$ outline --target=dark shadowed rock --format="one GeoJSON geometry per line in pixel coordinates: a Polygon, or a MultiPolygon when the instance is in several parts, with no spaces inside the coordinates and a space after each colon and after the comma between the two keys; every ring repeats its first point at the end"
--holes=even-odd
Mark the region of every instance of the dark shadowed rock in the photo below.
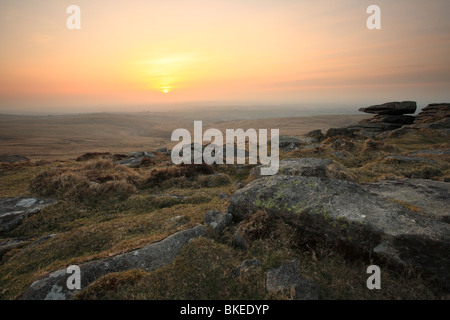
{"type": "Polygon", "coordinates": [[[435,124],[435,129],[450,128],[450,103],[438,103],[434,104],[431,104],[421,110],[421,111],[416,117],[414,123],[415,125],[426,124],[430,125],[431,124],[435,124]]]}
{"type": "Polygon", "coordinates": [[[284,264],[278,268],[271,269],[267,272],[266,285],[266,290],[270,292],[273,291],[280,291],[288,293],[292,299],[303,300],[318,300],[320,291],[319,287],[311,281],[302,277],[300,266],[297,260],[293,260],[284,264]]]}
{"type": "Polygon", "coordinates": [[[430,219],[407,209],[403,206],[371,193],[359,185],[349,181],[309,177],[281,176],[261,178],[250,183],[245,187],[235,192],[231,198],[227,211],[240,220],[262,209],[280,216],[283,220],[292,225],[305,235],[304,241],[311,239],[320,239],[331,246],[342,245],[349,248],[358,254],[370,253],[390,260],[401,265],[409,265],[422,269],[429,275],[440,281],[450,290],[450,255],[450,225],[430,219]]]}
{"type": "Polygon", "coordinates": [[[241,228],[239,227],[235,233],[232,242],[235,247],[242,249],[244,249],[244,250],[248,248],[248,242],[244,237],[242,234],[243,233],[241,228]]]}
{"type": "Polygon", "coordinates": [[[315,138],[320,141],[324,139],[325,137],[321,130],[319,129],[311,131],[304,135],[307,137],[310,137],[315,138]]]}
{"type": "Polygon", "coordinates": [[[351,128],[331,128],[329,129],[328,129],[325,135],[325,138],[331,138],[337,136],[355,137],[355,129],[351,128]]]}
{"type": "Polygon", "coordinates": [[[357,131],[359,135],[362,135],[370,137],[374,137],[380,134],[384,134],[385,132],[398,129],[405,125],[409,125],[413,123],[415,119],[415,117],[411,115],[403,115],[405,114],[414,113],[417,107],[416,102],[410,101],[405,101],[401,102],[391,102],[379,105],[377,105],[365,108],[360,108],[359,111],[372,114],[377,114],[373,118],[361,120],[357,125],[350,127],[357,131]]]}
{"type": "Polygon", "coordinates": [[[414,122],[415,118],[414,116],[400,115],[377,115],[372,118],[363,120],[359,123],[384,123],[395,124],[399,126],[410,124],[414,122]]]}
{"type": "Polygon", "coordinates": [[[364,108],[360,108],[359,111],[372,114],[385,115],[395,115],[412,114],[416,111],[417,103],[413,101],[405,101],[401,102],[390,102],[379,105],[376,105],[364,108]]]}
{"type": "MultiPolygon", "coordinates": [[[[104,259],[85,263],[79,265],[81,272],[81,289],[86,288],[89,284],[107,273],[123,271],[138,268],[150,271],[169,264],[177,257],[183,247],[193,238],[207,236],[207,229],[203,226],[197,226],[174,234],[161,241],[150,244],[142,248],[127,253],[104,259]]],[[[23,297],[26,300],[61,300],[70,299],[78,290],[69,290],[66,283],[69,276],[66,269],[61,269],[33,283],[23,297]]]]}
{"type": "Polygon", "coordinates": [[[18,162],[29,161],[29,160],[27,157],[19,155],[18,155],[0,154],[0,162],[14,163],[18,162]]]}
{"type": "Polygon", "coordinates": [[[20,224],[23,219],[32,214],[39,212],[43,208],[47,206],[56,202],[56,200],[52,199],[41,199],[29,197],[18,197],[14,198],[8,198],[0,199],[0,232],[10,231],[20,224]]]}

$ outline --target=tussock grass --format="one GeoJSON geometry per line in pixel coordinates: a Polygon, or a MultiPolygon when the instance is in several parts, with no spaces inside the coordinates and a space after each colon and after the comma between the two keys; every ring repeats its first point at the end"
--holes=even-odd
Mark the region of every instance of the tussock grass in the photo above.
{"type": "Polygon", "coordinates": [[[371,139],[367,139],[363,144],[360,151],[362,155],[368,155],[375,152],[391,153],[395,153],[399,152],[399,149],[395,146],[389,144],[382,141],[378,141],[371,139]]]}
{"type": "MultiPolygon", "coordinates": [[[[250,181],[248,174],[253,166],[223,165],[174,166],[167,162],[167,157],[157,157],[140,167],[131,168],[116,164],[102,156],[85,157],[82,161],[33,162],[0,165],[0,196],[5,197],[24,195],[35,195],[58,198],[58,202],[23,220],[17,228],[0,236],[4,238],[35,237],[56,233],[55,237],[29,248],[25,245],[3,254],[0,261],[0,299],[18,299],[34,280],[48,273],[68,266],[107,257],[136,249],[203,222],[205,213],[212,209],[225,212],[229,200],[217,198],[221,191],[232,195],[234,181],[250,181]]],[[[242,235],[250,244],[246,250],[233,246],[233,237],[239,225],[233,223],[219,236],[192,240],[172,264],[151,272],[137,269],[107,275],[94,282],[85,290],[76,295],[75,299],[289,299],[281,293],[266,293],[265,282],[267,271],[295,258],[300,262],[304,277],[321,286],[321,299],[450,299],[450,295],[437,285],[428,281],[415,269],[382,268],[382,290],[370,290],[366,289],[367,265],[377,262],[368,257],[356,257],[329,246],[319,239],[308,239],[281,217],[262,210],[243,221],[239,227],[242,235]],[[238,278],[231,271],[246,259],[260,259],[260,266],[243,270],[238,278]]],[[[329,158],[337,162],[329,169],[336,174],[334,178],[365,182],[394,177],[418,177],[439,180],[450,175],[450,157],[445,155],[417,155],[435,162],[400,163],[384,159],[389,154],[407,155],[411,151],[450,148],[447,138],[441,137],[431,130],[418,130],[410,134],[386,140],[334,137],[325,141],[321,147],[313,149],[302,149],[286,154],[282,153],[280,158],[305,157],[329,158]],[[352,141],[352,150],[341,150],[344,157],[336,156],[330,145],[339,138],[352,141]]],[[[399,203],[409,209],[421,213],[412,205],[399,203]]]]}

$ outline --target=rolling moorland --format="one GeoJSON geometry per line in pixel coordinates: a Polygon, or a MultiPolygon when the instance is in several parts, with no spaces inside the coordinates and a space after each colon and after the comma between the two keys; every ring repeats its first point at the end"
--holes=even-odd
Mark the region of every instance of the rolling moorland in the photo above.
{"type": "Polygon", "coordinates": [[[0,213],[0,299],[450,299],[449,251],[450,245],[449,207],[450,155],[450,106],[446,104],[430,105],[415,116],[415,102],[401,102],[368,107],[359,115],[328,115],[308,117],[268,117],[252,121],[254,114],[240,119],[207,117],[205,128],[280,128],[280,169],[276,176],[262,177],[259,165],[172,165],[170,134],[176,128],[192,129],[196,113],[179,115],[165,113],[130,115],[107,114],[37,117],[1,116],[0,213]],[[77,264],[82,269],[81,290],[68,290],[66,267],[77,264]],[[369,290],[366,285],[368,265],[381,266],[381,290],[369,290]]]}

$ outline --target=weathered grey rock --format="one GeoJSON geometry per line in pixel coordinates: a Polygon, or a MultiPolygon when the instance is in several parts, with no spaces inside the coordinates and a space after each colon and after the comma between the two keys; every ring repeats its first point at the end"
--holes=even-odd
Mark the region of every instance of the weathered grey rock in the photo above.
{"type": "MultiPolygon", "coordinates": [[[[207,229],[203,226],[197,226],[174,234],[161,241],[150,244],[142,248],[123,254],[100,260],[89,262],[79,265],[81,272],[81,289],[86,288],[89,284],[107,273],[123,271],[136,268],[143,269],[147,271],[151,271],[171,263],[178,255],[183,247],[193,238],[207,236],[207,229]]],[[[67,282],[69,275],[65,268],[52,273],[45,277],[34,282],[22,298],[26,300],[38,300],[69,299],[79,290],[69,290],[67,287],[67,282]]]]}
{"type": "Polygon", "coordinates": [[[244,272],[250,269],[259,267],[262,263],[261,261],[256,259],[251,259],[253,260],[247,260],[243,261],[240,265],[235,268],[231,270],[232,276],[236,278],[240,276],[242,271],[243,272],[244,272]]]}
{"type": "Polygon", "coordinates": [[[409,153],[408,156],[413,155],[420,155],[418,154],[427,155],[450,155],[450,149],[439,149],[437,150],[420,150],[412,152],[409,153]]]}
{"type": "Polygon", "coordinates": [[[315,143],[302,147],[302,150],[311,150],[316,149],[322,147],[322,144],[320,143],[315,143]]]}
{"type": "Polygon", "coordinates": [[[217,234],[220,234],[231,222],[233,218],[233,216],[229,213],[223,213],[219,211],[215,210],[209,210],[205,215],[204,221],[206,225],[210,226],[217,234]]]}
{"type": "Polygon", "coordinates": [[[425,162],[432,163],[436,163],[436,161],[435,160],[418,157],[414,157],[395,155],[391,155],[393,156],[388,156],[383,159],[383,161],[388,162],[408,163],[416,163],[425,162]]]}
{"type": "Polygon", "coordinates": [[[144,159],[149,159],[157,157],[154,153],[146,151],[134,151],[136,152],[131,152],[125,155],[128,157],[117,162],[119,164],[127,166],[132,166],[141,164],[144,159]]]}
{"type": "Polygon", "coordinates": [[[313,137],[294,136],[290,136],[282,135],[280,136],[279,137],[279,148],[283,148],[291,144],[298,145],[304,144],[317,143],[319,142],[317,138],[313,137]]]}
{"type": "Polygon", "coordinates": [[[134,151],[136,152],[131,152],[125,155],[129,156],[127,157],[142,158],[154,158],[155,156],[152,152],[144,151],[134,151]]]}
{"type": "Polygon", "coordinates": [[[415,179],[399,178],[397,179],[381,180],[376,182],[363,184],[362,185],[367,191],[378,195],[388,199],[396,199],[413,205],[421,209],[426,216],[434,217],[440,219],[445,216],[449,215],[450,201],[450,184],[443,182],[424,179],[415,179]]]}
{"type": "Polygon", "coordinates": [[[287,153],[301,149],[298,146],[293,143],[290,144],[282,149],[283,152],[286,153],[287,153]]]}
{"type": "Polygon", "coordinates": [[[309,145],[318,143],[319,139],[315,137],[301,136],[289,136],[281,135],[283,136],[279,136],[279,149],[280,149],[285,153],[287,153],[300,149],[300,147],[304,147],[309,145]]]}
{"type": "Polygon", "coordinates": [[[0,199],[0,232],[6,232],[11,230],[18,226],[23,219],[32,214],[39,212],[43,208],[47,206],[56,202],[56,200],[52,199],[42,199],[22,196],[22,197],[0,199]]]}
{"type": "Polygon", "coordinates": [[[272,269],[267,272],[266,285],[266,290],[270,292],[273,291],[284,291],[290,294],[292,299],[303,300],[319,300],[320,289],[315,283],[303,277],[302,275],[300,266],[297,260],[293,260],[284,264],[278,268],[272,269]]]}
{"type": "Polygon", "coordinates": [[[56,236],[56,234],[51,234],[49,235],[48,235],[40,237],[32,242],[32,243],[25,247],[25,249],[28,249],[48,240],[56,236]]]}
{"type": "Polygon", "coordinates": [[[170,229],[178,227],[184,223],[189,220],[186,216],[180,215],[179,215],[172,218],[165,222],[166,224],[170,225],[170,229]]]}
{"type": "Polygon", "coordinates": [[[128,157],[128,158],[121,160],[117,163],[119,164],[127,166],[139,165],[142,162],[143,158],[137,157],[139,158],[133,157],[128,157]]]}
{"type": "Polygon", "coordinates": [[[49,235],[40,237],[36,239],[34,238],[36,237],[23,237],[4,240],[0,240],[0,258],[8,251],[12,249],[19,248],[25,250],[50,239],[57,235],[55,234],[51,234],[49,235]]]}
{"type": "Polygon", "coordinates": [[[32,241],[32,237],[23,237],[21,238],[17,238],[4,240],[0,240],[0,259],[2,258],[5,253],[13,249],[22,247],[24,246],[31,241],[32,241]]]}
{"type": "MultiPolygon", "coordinates": [[[[339,171],[344,169],[338,164],[329,159],[313,158],[294,158],[290,159],[284,159],[279,162],[279,169],[276,175],[284,175],[307,176],[311,176],[327,178],[334,178],[340,175],[339,171]]],[[[255,167],[251,170],[250,175],[255,178],[259,178],[262,177],[261,172],[261,168],[269,166],[267,165],[260,165],[255,167]]]]}
{"type": "Polygon", "coordinates": [[[450,289],[450,255],[450,225],[431,219],[407,209],[399,204],[386,200],[379,196],[370,193],[358,184],[349,181],[308,177],[285,176],[281,175],[262,178],[252,182],[232,195],[227,211],[233,215],[235,219],[240,220],[262,209],[278,215],[285,221],[299,229],[305,235],[305,239],[319,239],[332,246],[339,244],[352,249],[356,254],[371,253],[402,265],[410,265],[424,270],[426,274],[435,278],[450,289]]]}
{"type": "Polygon", "coordinates": [[[234,184],[234,188],[237,189],[241,189],[241,188],[245,187],[246,183],[243,182],[239,180],[237,180],[234,184]]]}
{"type": "Polygon", "coordinates": [[[390,102],[379,105],[376,105],[364,108],[360,108],[359,111],[367,113],[382,115],[395,115],[412,114],[416,111],[417,103],[413,101],[405,101],[401,102],[390,102]]]}

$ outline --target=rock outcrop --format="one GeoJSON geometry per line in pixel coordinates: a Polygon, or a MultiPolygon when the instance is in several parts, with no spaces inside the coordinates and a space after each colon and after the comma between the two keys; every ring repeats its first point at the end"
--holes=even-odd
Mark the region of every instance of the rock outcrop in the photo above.
{"type": "Polygon", "coordinates": [[[415,116],[404,114],[411,114],[415,113],[417,107],[416,102],[410,101],[405,101],[401,102],[390,102],[379,105],[376,105],[365,108],[360,108],[359,111],[371,114],[377,114],[374,117],[360,121],[357,125],[352,128],[357,129],[363,132],[371,132],[380,133],[386,131],[394,130],[406,125],[412,124],[415,120],[415,116]]]}
{"type": "Polygon", "coordinates": [[[390,102],[379,105],[376,105],[364,108],[360,108],[359,111],[372,114],[383,115],[398,115],[411,114],[415,113],[417,106],[416,102],[412,101],[404,101],[402,102],[390,102]]]}
{"type": "Polygon", "coordinates": [[[151,159],[155,157],[155,154],[151,152],[145,151],[137,151],[135,152],[131,152],[127,154],[126,153],[126,158],[119,161],[118,160],[118,164],[121,164],[126,166],[130,166],[139,165],[146,159],[151,159]]]}
{"type": "MultiPolygon", "coordinates": [[[[342,166],[335,162],[329,159],[311,158],[292,158],[279,161],[279,168],[277,175],[311,176],[327,178],[338,178],[351,180],[351,177],[344,172],[342,166]]],[[[267,167],[267,165],[260,165],[255,167],[251,170],[249,175],[255,178],[258,178],[262,177],[260,168],[267,167]]]]}
{"type": "Polygon", "coordinates": [[[376,194],[385,198],[398,200],[416,206],[421,212],[421,214],[438,219],[442,219],[450,215],[449,209],[450,207],[450,184],[444,182],[428,180],[429,179],[417,179],[397,178],[399,179],[381,180],[376,182],[363,184],[362,185],[368,192],[376,194]]]}
{"type": "Polygon", "coordinates": [[[349,181],[312,177],[301,177],[280,175],[263,178],[254,181],[234,193],[226,210],[238,220],[242,220],[262,209],[278,215],[285,221],[294,226],[304,237],[305,242],[314,239],[320,239],[329,245],[346,247],[359,255],[371,254],[398,264],[412,266],[423,270],[430,276],[441,282],[450,290],[450,256],[450,225],[433,220],[411,211],[401,205],[371,193],[359,185],[349,181]]]}
{"type": "MultiPolygon", "coordinates": [[[[207,231],[205,227],[200,225],[174,234],[159,242],[150,244],[142,248],[106,259],[84,263],[79,266],[81,273],[81,290],[87,287],[89,284],[107,273],[116,272],[139,268],[150,271],[169,264],[177,257],[183,247],[193,238],[207,236],[207,231]]],[[[63,300],[68,299],[80,290],[74,289],[68,289],[67,282],[69,275],[66,269],[62,269],[52,273],[45,277],[34,282],[22,298],[26,300],[63,300]]]]}
{"type": "Polygon", "coordinates": [[[14,198],[8,198],[0,199],[0,232],[6,232],[11,230],[18,226],[23,219],[30,215],[38,212],[45,207],[56,202],[56,200],[52,199],[41,199],[29,197],[18,197],[14,198]]]}
{"type": "Polygon", "coordinates": [[[434,104],[430,104],[426,107],[422,109],[420,113],[415,117],[414,125],[418,125],[420,127],[428,127],[437,129],[446,128],[450,128],[450,103],[436,103],[434,104]]]}

